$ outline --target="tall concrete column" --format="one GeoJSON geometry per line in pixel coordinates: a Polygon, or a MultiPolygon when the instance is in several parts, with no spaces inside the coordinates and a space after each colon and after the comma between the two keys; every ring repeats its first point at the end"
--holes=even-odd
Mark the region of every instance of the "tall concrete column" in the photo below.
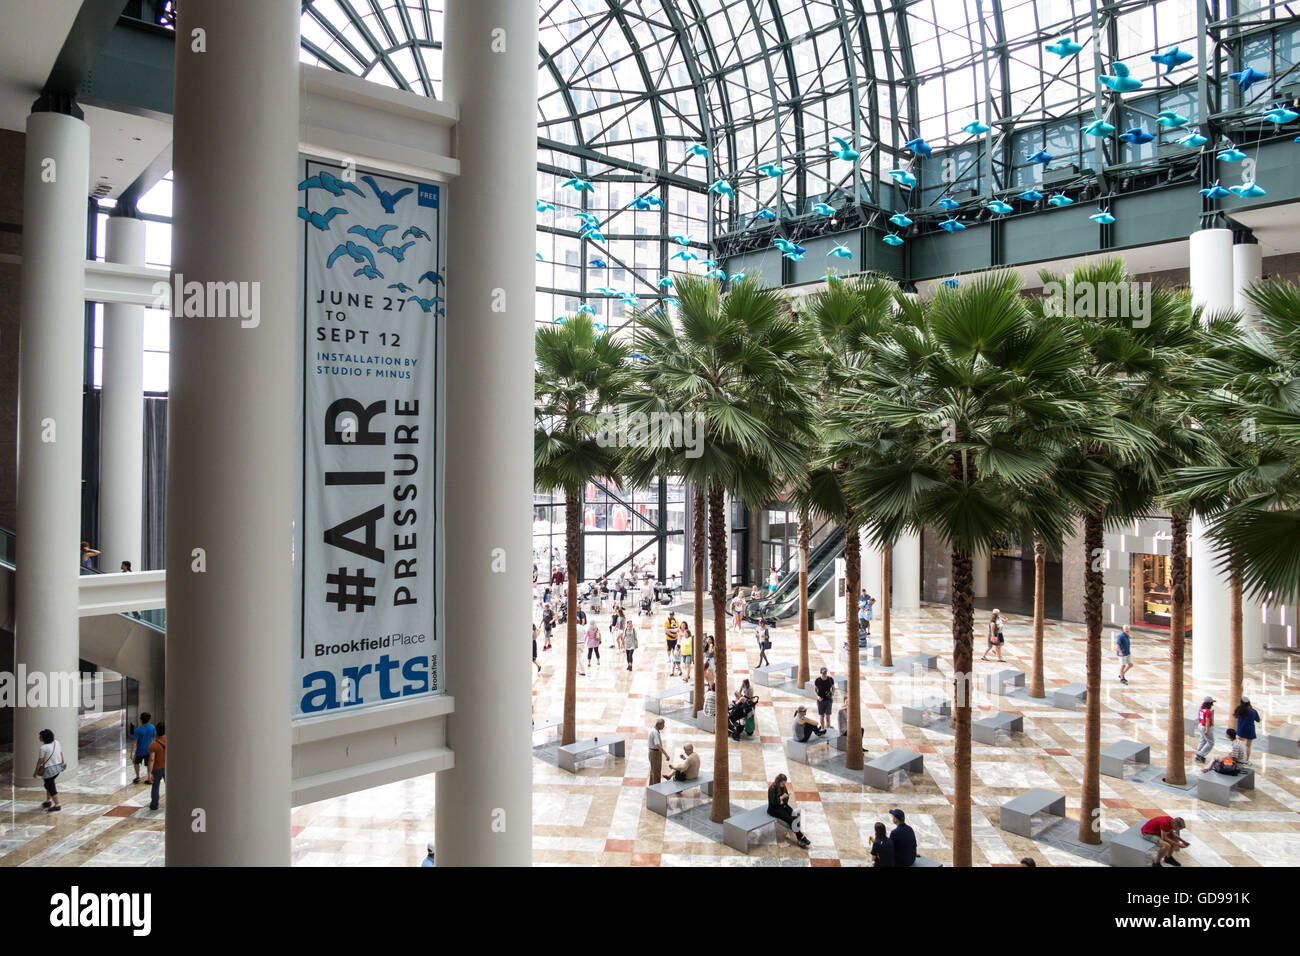
{"type": "MultiPolygon", "coordinates": [[[[1204,522],[1194,516],[1190,526],[1192,606],[1192,653],[1194,678],[1208,678],[1226,675],[1229,669],[1230,591],[1227,578],[1216,569],[1216,556],[1204,529],[1204,522]]],[[[1203,306],[1208,314],[1232,308],[1234,303],[1234,258],[1231,229],[1206,229],[1194,233],[1189,237],[1190,255],[1190,282],[1193,305],[1203,306]]]]}
{"type": "MultiPolygon", "coordinates": [[[[140,570],[143,512],[143,338],[144,306],[125,304],[104,305],[101,432],[100,537],[97,547],[102,553],[99,566],[104,571],[117,572],[123,561],[130,561],[134,570],[140,570]]],[[[145,223],[135,217],[114,215],[107,220],[106,255],[107,261],[140,267],[145,264],[145,223]]],[[[152,710],[157,706],[154,701],[141,698],[141,708],[152,710]]]]}
{"type": "Polygon", "coordinates": [[[920,535],[915,533],[905,533],[894,546],[892,566],[893,578],[892,607],[901,610],[920,608],[921,569],[920,535]]]}
{"type": "MultiPolygon", "coordinates": [[[[1244,323],[1248,328],[1256,320],[1258,311],[1248,299],[1246,293],[1250,287],[1262,278],[1262,247],[1257,243],[1237,243],[1233,247],[1233,286],[1234,308],[1242,314],[1244,323]]],[[[1260,601],[1243,596],[1243,664],[1253,664],[1261,662],[1266,641],[1266,625],[1264,621],[1264,609],[1260,601]]]]}
{"type": "MultiPolygon", "coordinates": [[[[89,127],[82,120],[61,113],[35,112],[28,117],[26,128],[20,315],[15,610],[15,666],[29,674],[76,675],[79,669],[78,589],[80,526],[86,207],[89,179],[89,127]]],[[[70,770],[77,764],[77,700],[61,695],[36,707],[18,706],[14,712],[14,776],[26,780],[37,759],[40,730],[50,728],[61,745],[70,770]]],[[[59,685],[80,686],[65,675],[59,685]]]]}
{"type": "Polygon", "coordinates": [[[988,596],[988,577],[990,562],[990,553],[986,550],[980,550],[972,555],[973,593],[973,598],[983,598],[988,596]]]}
{"type": "Polygon", "coordinates": [[[299,66],[298,0],[186,0],[177,16],[175,52],[173,289],[182,275],[187,288],[214,289],[213,283],[248,283],[247,293],[257,290],[259,309],[250,319],[184,315],[186,299],[172,295],[167,510],[167,620],[168,758],[166,856],[167,865],[288,865],[290,861],[290,726],[293,565],[294,385],[288,370],[296,353],[299,66]]]}
{"type": "Polygon", "coordinates": [[[445,16],[444,97],[459,107],[457,135],[461,175],[450,187],[447,292],[447,447],[456,453],[446,475],[446,551],[455,557],[445,569],[445,619],[455,622],[475,621],[472,631],[462,627],[447,640],[447,683],[457,705],[448,722],[448,741],[455,753],[455,768],[436,775],[436,839],[439,865],[519,866],[531,863],[531,813],[530,668],[518,652],[517,623],[530,617],[530,511],[534,481],[528,459],[514,453],[531,444],[533,431],[534,281],[538,19],[536,6],[516,0],[448,0],[445,16]],[[504,573],[495,573],[493,554],[504,555],[504,573]],[[482,693],[484,675],[492,675],[493,693],[482,693]],[[506,303],[502,311],[493,311],[494,300],[506,303]]]}

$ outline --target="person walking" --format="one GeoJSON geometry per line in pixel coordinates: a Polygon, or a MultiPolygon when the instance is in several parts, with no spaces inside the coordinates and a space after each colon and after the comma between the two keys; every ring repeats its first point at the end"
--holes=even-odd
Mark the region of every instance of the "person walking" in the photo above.
{"type": "Polygon", "coordinates": [[[626,650],[625,645],[624,632],[626,625],[626,621],[623,615],[621,607],[617,603],[614,607],[614,612],[611,624],[611,635],[617,652],[622,652],[626,650]]]}
{"type": "Polygon", "coordinates": [[[555,612],[549,602],[543,607],[542,618],[542,622],[544,633],[544,642],[543,651],[548,651],[552,649],[552,635],[556,622],[555,612]]]}
{"type": "Polygon", "coordinates": [[[1233,712],[1233,716],[1236,720],[1236,736],[1244,743],[1245,753],[1245,764],[1250,762],[1253,742],[1256,738],[1256,726],[1261,720],[1260,714],[1252,706],[1249,698],[1243,697],[1239,705],[1233,712]]]}
{"type": "Polygon", "coordinates": [[[151,722],[151,713],[143,712],[139,715],[141,723],[137,726],[132,735],[134,742],[133,761],[134,775],[133,784],[140,784],[140,769],[142,764],[146,765],[146,773],[150,745],[156,735],[156,729],[151,722]]]}
{"type": "Polygon", "coordinates": [[[43,729],[39,734],[40,746],[34,772],[34,776],[42,780],[48,799],[41,804],[46,812],[57,812],[61,811],[55,779],[67,767],[61,747],[51,730],[43,729]]]}
{"type": "Polygon", "coordinates": [[[770,595],[775,595],[778,589],[779,583],[779,576],[776,568],[772,566],[768,578],[768,590],[770,595]]]}
{"type": "Polygon", "coordinates": [[[678,649],[681,654],[683,681],[689,683],[693,676],[692,670],[694,647],[694,636],[687,621],[683,620],[680,624],[679,631],[678,649]]]}
{"type": "Polygon", "coordinates": [[[664,628],[667,655],[670,666],[669,676],[673,676],[675,670],[679,669],[680,661],[676,656],[677,645],[680,632],[679,624],[673,612],[669,612],[664,628]]]}
{"type": "Polygon", "coordinates": [[[159,810],[160,787],[165,777],[165,752],[166,746],[165,723],[160,721],[157,727],[157,734],[151,744],[149,752],[147,783],[151,784],[151,797],[149,810],[159,810]]]}
{"type": "Polygon", "coordinates": [[[587,625],[585,631],[585,643],[587,651],[587,663],[589,667],[593,653],[596,659],[596,666],[600,667],[600,656],[599,649],[601,644],[601,640],[598,627],[595,621],[590,621],[587,625]]]}
{"type": "Polygon", "coordinates": [[[537,623],[532,623],[532,663],[540,674],[541,666],[538,660],[538,646],[537,642],[538,628],[537,623]]]}
{"type": "Polygon", "coordinates": [[[634,654],[638,647],[637,632],[634,624],[630,621],[625,621],[622,630],[622,640],[627,662],[627,669],[630,673],[633,669],[634,654]]]}
{"type": "Polygon", "coordinates": [[[1199,744],[1195,754],[1195,761],[1199,763],[1205,763],[1208,755],[1213,749],[1214,744],[1213,731],[1214,721],[1213,706],[1216,702],[1215,698],[1206,695],[1198,711],[1199,744]]]}
{"type": "Polygon", "coordinates": [[[648,785],[654,785],[660,783],[662,779],[662,767],[664,759],[671,760],[671,756],[665,747],[662,734],[665,722],[662,717],[656,720],[649,734],[648,740],[649,764],[648,785]]]}
{"type": "Polygon", "coordinates": [[[1127,685],[1126,675],[1133,665],[1131,651],[1131,639],[1128,629],[1128,625],[1124,623],[1115,638],[1116,655],[1120,666],[1119,673],[1119,679],[1120,683],[1127,685]]]}
{"type": "Polygon", "coordinates": [[[802,830],[802,809],[789,806],[792,792],[785,774],[779,773],[768,789],[768,815],[785,823],[796,836],[800,848],[806,849],[812,845],[802,830]]]}
{"type": "Polygon", "coordinates": [[[771,636],[766,622],[764,618],[760,617],[757,622],[756,627],[756,635],[759,651],[759,656],[758,667],[771,666],[767,656],[767,650],[771,648],[771,636]]]}
{"type": "Polygon", "coordinates": [[[743,596],[742,589],[738,587],[732,599],[730,607],[732,614],[732,628],[738,632],[741,630],[743,622],[743,615],[745,607],[745,600],[743,596]]]}
{"type": "Polygon", "coordinates": [[[991,614],[988,625],[987,646],[981,661],[987,661],[989,652],[996,650],[996,660],[1003,663],[1002,648],[1004,643],[1003,626],[1003,621],[1000,610],[994,609],[991,614]]]}

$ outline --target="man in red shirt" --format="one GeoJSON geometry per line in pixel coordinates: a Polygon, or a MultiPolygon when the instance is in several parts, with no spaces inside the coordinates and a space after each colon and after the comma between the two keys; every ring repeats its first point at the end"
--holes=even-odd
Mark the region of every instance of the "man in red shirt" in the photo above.
{"type": "Polygon", "coordinates": [[[1157,846],[1157,856],[1153,866],[1158,867],[1166,860],[1173,866],[1182,866],[1173,856],[1176,849],[1188,847],[1190,844],[1181,838],[1180,833],[1186,826],[1184,818],[1161,815],[1148,820],[1140,827],[1143,838],[1157,846]]]}

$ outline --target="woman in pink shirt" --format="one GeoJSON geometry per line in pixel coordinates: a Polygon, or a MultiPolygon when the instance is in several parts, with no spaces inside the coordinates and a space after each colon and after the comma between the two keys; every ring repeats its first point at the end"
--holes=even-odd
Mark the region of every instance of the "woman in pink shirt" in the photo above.
{"type": "Polygon", "coordinates": [[[589,664],[594,653],[598,667],[600,663],[600,658],[599,649],[601,642],[599,628],[596,624],[593,618],[589,618],[586,626],[585,635],[585,642],[587,650],[587,660],[589,664]]]}

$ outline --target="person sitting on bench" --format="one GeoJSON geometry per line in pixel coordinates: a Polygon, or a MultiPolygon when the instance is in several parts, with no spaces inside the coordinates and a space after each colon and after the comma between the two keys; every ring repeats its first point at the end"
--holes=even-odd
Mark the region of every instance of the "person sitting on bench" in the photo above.
{"type": "Polygon", "coordinates": [[[699,756],[694,751],[693,744],[687,742],[683,748],[683,760],[675,766],[670,762],[669,766],[671,773],[663,775],[665,779],[672,779],[680,782],[694,780],[698,778],[701,762],[699,756]]]}
{"type": "Polygon", "coordinates": [[[800,705],[795,712],[792,730],[792,738],[799,742],[808,742],[814,734],[819,737],[826,735],[826,728],[821,727],[817,722],[808,718],[806,706],[800,705]]]}
{"type": "Polygon", "coordinates": [[[893,848],[895,867],[911,867],[917,859],[917,842],[913,829],[905,823],[905,814],[903,810],[895,808],[889,812],[896,825],[889,835],[893,848]]]}
{"type": "Polygon", "coordinates": [[[1174,867],[1182,866],[1174,857],[1175,850],[1188,847],[1189,843],[1181,838],[1180,832],[1187,826],[1183,818],[1164,815],[1151,818],[1142,825],[1141,832],[1143,839],[1157,846],[1157,856],[1153,866],[1160,867],[1166,860],[1174,867]]]}
{"type": "Polygon", "coordinates": [[[759,700],[757,696],[753,691],[749,679],[745,678],[734,694],[734,701],[748,700],[755,703],[759,700]]]}
{"type": "Polygon", "coordinates": [[[789,804],[791,792],[786,775],[782,773],[777,775],[768,790],[768,814],[788,825],[796,837],[800,847],[805,849],[810,846],[810,842],[801,830],[802,808],[791,808],[789,804]]]}

